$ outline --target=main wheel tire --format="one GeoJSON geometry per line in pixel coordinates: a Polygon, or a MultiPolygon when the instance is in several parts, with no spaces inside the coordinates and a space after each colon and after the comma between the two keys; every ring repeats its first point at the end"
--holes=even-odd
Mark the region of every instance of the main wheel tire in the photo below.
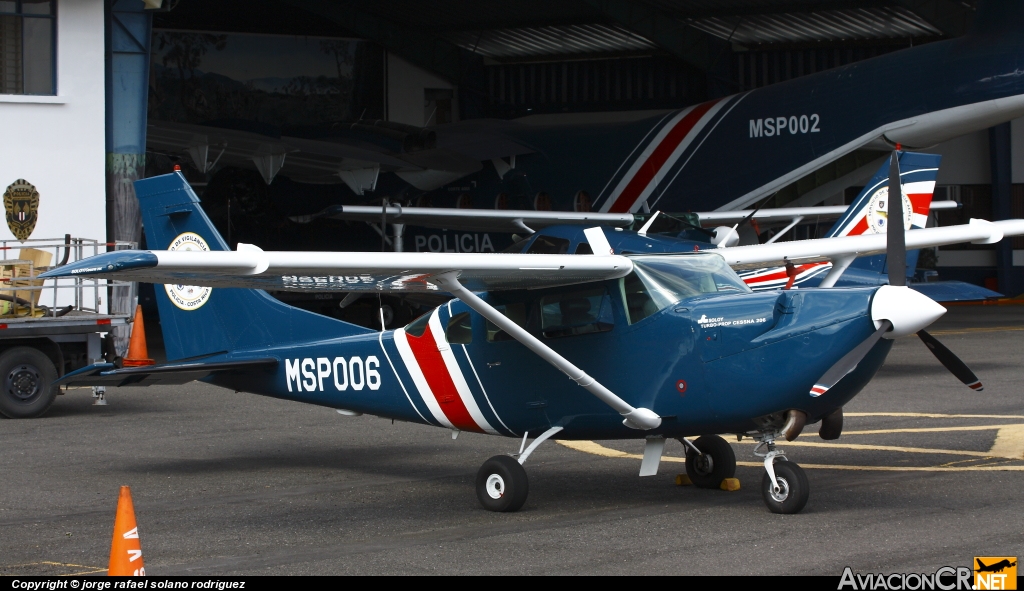
{"type": "Polygon", "coordinates": [[[526,472],[516,459],[509,456],[499,455],[491,458],[484,463],[479,470],[476,477],[476,490],[478,498],[485,509],[497,512],[514,512],[519,510],[526,501],[528,493],[528,480],[526,472]]]}
{"type": "Polygon", "coordinates": [[[57,396],[57,389],[53,384],[57,377],[56,369],[49,357],[37,349],[29,347],[13,347],[0,355],[0,413],[10,418],[34,418],[43,415],[51,406],[57,396]]]}
{"type": "Polygon", "coordinates": [[[697,454],[693,449],[687,446],[685,467],[687,475],[696,488],[718,489],[723,479],[734,477],[736,465],[735,454],[730,444],[721,437],[714,435],[706,435],[700,437],[693,442],[695,447],[700,450],[702,454],[697,454]]]}
{"type": "Polygon", "coordinates": [[[806,504],[809,496],[809,484],[804,470],[795,463],[787,461],[776,461],[774,465],[775,476],[780,488],[778,492],[774,491],[770,477],[765,473],[762,480],[762,493],[765,503],[771,512],[781,514],[794,514],[800,512],[806,504]]]}

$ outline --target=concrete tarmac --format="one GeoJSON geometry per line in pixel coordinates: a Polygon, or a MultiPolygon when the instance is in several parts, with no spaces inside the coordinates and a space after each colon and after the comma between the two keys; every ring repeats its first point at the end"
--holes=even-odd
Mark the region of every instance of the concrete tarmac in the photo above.
{"type": "Polygon", "coordinates": [[[0,575],[99,573],[105,572],[119,485],[131,485],[148,575],[307,574],[840,574],[847,565],[857,572],[933,572],[941,566],[970,566],[973,556],[1024,556],[1024,528],[1020,491],[1024,489],[1023,307],[954,307],[931,331],[975,370],[986,389],[973,393],[947,373],[917,338],[900,339],[877,377],[848,406],[844,437],[832,443],[819,440],[814,424],[795,443],[779,446],[808,471],[811,498],[802,514],[785,516],[769,513],[760,496],[762,474],[749,441],[734,442],[742,490],[731,492],[674,485],[683,449],[670,441],[658,477],[638,478],[641,442],[544,443],[527,463],[531,494],[522,512],[493,514],[480,508],[473,489],[474,474],[487,457],[518,450],[519,441],[465,433],[453,442],[448,431],[371,417],[343,417],[329,409],[237,393],[203,384],[109,390],[107,406],[93,406],[88,390],[71,390],[42,419],[0,421],[0,575]]]}

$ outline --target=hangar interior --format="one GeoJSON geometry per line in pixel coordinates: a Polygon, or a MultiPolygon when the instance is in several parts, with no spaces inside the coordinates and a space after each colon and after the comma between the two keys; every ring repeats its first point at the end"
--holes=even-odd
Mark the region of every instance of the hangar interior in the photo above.
{"type": "MultiPolygon", "coordinates": [[[[379,230],[368,224],[322,220],[300,225],[289,218],[333,203],[364,204],[397,203],[441,207],[547,208],[546,191],[497,199],[419,191],[392,193],[364,169],[340,166],[289,191],[301,153],[275,153],[273,143],[245,146],[219,144],[190,126],[212,122],[223,128],[279,137],[284,129],[305,129],[311,138],[340,123],[388,121],[392,129],[369,131],[396,142],[458,121],[515,119],[527,123],[624,121],[786,81],[904,49],[964,35],[972,27],[977,3],[946,0],[714,0],[576,0],[563,2],[474,0],[384,0],[368,3],[340,0],[146,0],[117,0],[107,12],[112,84],[108,85],[108,112],[144,111],[126,123],[108,117],[108,134],[143,140],[119,142],[147,147],[132,165],[108,174],[108,192],[118,192],[109,175],[152,176],[180,166],[229,243],[248,242],[270,249],[363,249],[376,244],[389,248],[379,230]],[[302,191],[304,211],[296,211],[296,191],[302,191]]],[[[956,199],[964,207],[938,215],[939,224],[965,223],[969,218],[1001,219],[1024,216],[1024,119],[950,140],[930,149],[945,156],[934,199],[956,199]]],[[[954,245],[922,258],[919,266],[944,278],[966,280],[1016,296],[1024,289],[1024,239],[1016,238],[999,245],[954,245]]],[[[861,148],[789,183],[774,195],[770,207],[850,203],[886,152],[861,148]]],[[[130,240],[137,231],[126,195],[107,196],[129,214],[108,218],[108,231],[130,240]]],[[[798,238],[819,236],[831,224],[804,224],[792,234],[798,238]]]]}

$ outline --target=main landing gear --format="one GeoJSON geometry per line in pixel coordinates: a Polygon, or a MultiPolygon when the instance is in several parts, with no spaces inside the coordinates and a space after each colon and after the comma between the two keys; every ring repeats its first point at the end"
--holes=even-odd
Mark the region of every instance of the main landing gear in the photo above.
{"type": "Polygon", "coordinates": [[[762,496],[769,510],[779,514],[794,514],[800,512],[806,504],[809,496],[809,484],[803,469],[793,462],[788,461],[783,451],[775,448],[775,433],[763,433],[758,437],[759,441],[754,450],[754,454],[763,458],[766,472],[762,479],[762,496]]]}
{"type": "Polygon", "coordinates": [[[563,429],[562,427],[552,427],[540,435],[526,448],[527,433],[524,434],[523,443],[516,457],[505,455],[494,456],[486,461],[478,471],[475,481],[477,496],[482,506],[488,510],[498,512],[516,512],[523,506],[528,496],[529,485],[527,475],[523,465],[527,459],[540,444],[563,429]]]}
{"type": "Polygon", "coordinates": [[[730,444],[717,435],[704,435],[691,442],[685,438],[679,438],[686,449],[686,459],[685,463],[686,473],[693,485],[699,488],[718,489],[724,479],[734,477],[736,465],[735,454],[730,444]]]}

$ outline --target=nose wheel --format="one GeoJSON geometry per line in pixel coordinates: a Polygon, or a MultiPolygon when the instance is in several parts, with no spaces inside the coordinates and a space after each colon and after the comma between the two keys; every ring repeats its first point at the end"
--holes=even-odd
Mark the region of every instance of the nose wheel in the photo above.
{"type": "Polygon", "coordinates": [[[765,473],[761,484],[762,494],[765,504],[771,512],[779,514],[795,514],[803,509],[809,499],[809,484],[804,470],[795,463],[789,461],[781,450],[775,449],[773,434],[762,434],[760,442],[754,450],[754,454],[764,458],[765,473]],[[758,452],[763,448],[768,451],[762,453],[758,452]]]}

